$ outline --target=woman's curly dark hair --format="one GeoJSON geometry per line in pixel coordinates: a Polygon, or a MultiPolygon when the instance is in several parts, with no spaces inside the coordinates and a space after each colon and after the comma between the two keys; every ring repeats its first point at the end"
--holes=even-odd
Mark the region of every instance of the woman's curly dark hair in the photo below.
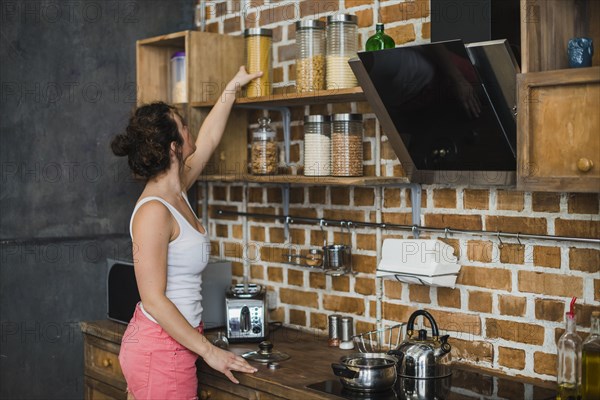
{"type": "Polygon", "coordinates": [[[125,133],[117,135],[111,142],[111,149],[116,156],[127,156],[129,166],[136,175],[149,179],[168,169],[170,165],[170,146],[172,142],[176,142],[178,150],[177,155],[181,162],[181,148],[184,143],[173,115],[180,115],[175,108],[163,102],[156,102],[144,105],[136,109],[130,118],[125,133]]]}

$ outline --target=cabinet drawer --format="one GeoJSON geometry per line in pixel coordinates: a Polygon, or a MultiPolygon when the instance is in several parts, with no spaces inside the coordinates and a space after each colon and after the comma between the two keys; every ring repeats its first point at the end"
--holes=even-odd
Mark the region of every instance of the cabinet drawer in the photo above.
{"type": "Polygon", "coordinates": [[[118,357],[120,346],[114,343],[108,342],[91,335],[84,335],[84,344],[85,374],[96,379],[123,390],[126,390],[126,382],[121,369],[118,357]]]}
{"type": "Polygon", "coordinates": [[[283,398],[273,395],[269,393],[244,386],[240,384],[237,385],[225,379],[218,378],[212,375],[206,374],[201,372],[199,378],[199,389],[198,391],[200,399],[218,400],[233,399],[264,400],[283,400],[283,398]]]}
{"type": "Polygon", "coordinates": [[[84,400],[127,400],[127,393],[123,390],[116,388],[86,376],[84,382],[84,400]]]}
{"type": "Polygon", "coordinates": [[[573,192],[600,192],[600,113],[600,67],[588,68],[522,74],[518,76],[519,98],[518,121],[518,188],[524,190],[529,190],[573,192]]]}

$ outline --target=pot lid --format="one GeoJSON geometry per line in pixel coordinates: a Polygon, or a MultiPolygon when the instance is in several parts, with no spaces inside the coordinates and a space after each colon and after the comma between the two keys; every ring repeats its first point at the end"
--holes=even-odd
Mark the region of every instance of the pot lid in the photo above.
{"type": "Polygon", "coordinates": [[[264,140],[274,139],[276,137],[276,133],[270,126],[271,119],[266,117],[262,117],[258,119],[259,127],[253,131],[253,139],[264,140]]]}
{"type": "Polygon", "coordinates": [[[283,353],[273,349],[273,344],[269,341],[264,341],[259,344],[259,350],[255,351],[248,352],[243,354],[242,357],[248,360],[254,361],[262,363],[270,363],[284,361],[291,357],[287,354],[283,353]]]}

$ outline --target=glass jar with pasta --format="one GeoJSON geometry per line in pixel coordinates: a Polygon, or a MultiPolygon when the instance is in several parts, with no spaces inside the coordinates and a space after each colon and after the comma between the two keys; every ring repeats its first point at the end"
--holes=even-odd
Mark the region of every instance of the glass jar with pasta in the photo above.
{"type": "Polygon", "coordinates": [[[296,22],[296,89],[298,93],[321,90],[325,89],[325,23],[318,20],[303,20],[296,22]]]}
{"type": "Polygon", "coordinates": [[[246,87],[246,97],[257,97],[270,95],[272,92],[271,72],[272,64],[271,50],[272,40],[272,30],[259,28],[251,28],[244,31],[246,51],[246,69],[248,73],[254,73],[262,71],[263,75],[251,81],[246,87]]]}

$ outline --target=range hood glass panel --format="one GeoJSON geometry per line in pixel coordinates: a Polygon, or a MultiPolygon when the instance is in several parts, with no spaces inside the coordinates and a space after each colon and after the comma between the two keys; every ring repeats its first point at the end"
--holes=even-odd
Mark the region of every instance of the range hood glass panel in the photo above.
{"type": "MultiPolygon", "coordinates": [[[[513,150],[516,133],[504,130],[515,130],[515,124],[503,127],[475,68],[471,62],[462,41],[457,40],[369,52],[362,52],[358,55],[367,76],[358,76],[361,86],[372,85],[385,109],[374,107],[376,113],[386,112],[395,127],[395,132],[384,132],[388,135],[395,134],[399,136],[417,170],[444,171],[514,171],[516,167],[516,157],[513,150]]],[[[376,104],[367,91],[365,91],[371,104],[376,104]]],[[[398,155],[400,150],[394,149],[398,155]]]]}

